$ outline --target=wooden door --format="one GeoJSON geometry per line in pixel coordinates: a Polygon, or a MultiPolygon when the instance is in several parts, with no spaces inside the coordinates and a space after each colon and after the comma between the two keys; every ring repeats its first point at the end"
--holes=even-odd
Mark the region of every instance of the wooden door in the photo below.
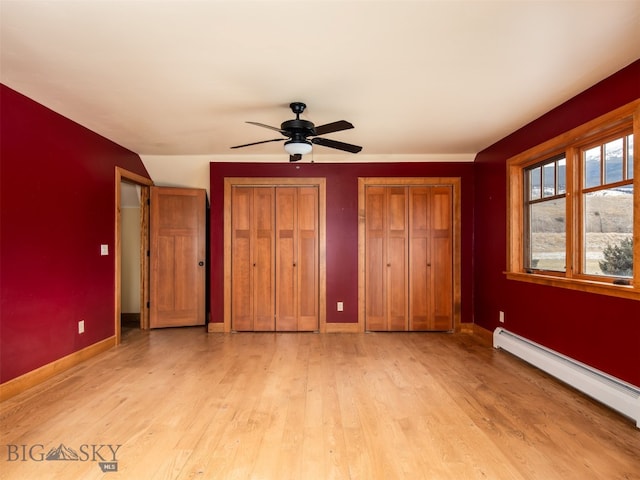
{"type": "Polygon", "coordinates": [[[224,178],[224,325],[209,323],[209,331],[324,331],[326,314],[326,270],[325,266],[326,182],[324,178],[224,178]],[[257,260],[269,258],[271,262],[257,260]]]}
{"type": "Polygon", "coordinates": [[[366,188],[365,197],[366,218],[365,223],[365,280],[366,286],[365,297],[365,329],[373,331],[403,331],[408,329],[408,307],[407,303],[408,293],[408,240],[407,187],[370,186],[366,188]]]}
{"type": "Polygon", "coordinates": [[[314,331],[319,329],[319,281],[318,188],[314,186],[304,187],[231,187],[231,328],[237,331],[314,331]]]}
{"type": "Polygon", "coordinates": [[[452,189],[448,186],[426,186],[422,187],[411,187],[409,191],[409,222],[410,228],[409,241],[410,261],[409,280],[409,310],[410,314],[409,329],[413,331],[422,331],[449,330],[453,329],[453,256],[452,189]]]}
{"type": "Polygon", "coordinates": [[[364,311],[365,329],[372,331],[447,331],[453,329],[453,300],[454,296],[453,271],[453,195],[451,186],[428,186],[424,185],[400,186],[375,185],[365,187],[365,249],[364,256],[365,306],[364,311]]]}
{"type": "Polygon", "coordinates": [[[232,262],[231,271],[231,328],[238,331],[275,331],[275,304],[274,291],[275,287],[274,250],[274,221],[275,189],[271,187],[233,187],[231,197],[232,262]]]}
{"type": "Polygon", "coordinates": [[[318,274],[318,187],[277,187],[276,192],[276,282],[276,331],[316,331],[319,326],[318,295],[319,291],[318,274]]]}
{"type": "Polygon", "coordinates": [[[206,245],[206,190],[197,189],[150,187],[150,196],[150,324],[150,328],[200,325],[205,325],[206,245]]]}

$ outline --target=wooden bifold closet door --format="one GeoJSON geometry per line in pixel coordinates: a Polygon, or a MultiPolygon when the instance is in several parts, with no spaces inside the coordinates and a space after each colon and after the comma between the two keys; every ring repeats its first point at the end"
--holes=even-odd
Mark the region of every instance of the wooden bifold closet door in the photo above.
{"type": "Polygon", "coordinates": [[[260,186],[233,186],[231,193],[231,229],[232,233],[231,250],[231,329],[238,331],[315,331],[319,328],[318,299],[318,187],[260,186]]]}
{"type": "Polygon", "coordinates": [[[453,329],[453,267],[452,200],[451,187],[445,186],[411,187],[409,191],[409,250],[410,254],[409,283],[409,331],[447,331],[453,329]]]}
{"type": "Polygon", "coordinates": [[[408,308],[407,304],[408,294],[407,274],[408,262],[407,187],[391,187],[378,186],[366,188],[366,268],[365,272],[366,292],[366,329],[380,331],[392,330],[407,330],[408,308]]]}
{"type": "Polygon", "coordinates": [[[371,331],[445,331],[453,329],[453,257],[452,190],[450,186],[428,186],[376,185],[365,188],[365,329],[371,331]]]}
{"type": "Polygon", "coordinates": [[[274,232],[274,209],[275,193],[273,188],[238,188],[232,188],[232,296],[233,328],[239,331],[274,330],[275,300],[273,294],[275,283],[275,273],[273,259],[275,251],[274,232]]]}

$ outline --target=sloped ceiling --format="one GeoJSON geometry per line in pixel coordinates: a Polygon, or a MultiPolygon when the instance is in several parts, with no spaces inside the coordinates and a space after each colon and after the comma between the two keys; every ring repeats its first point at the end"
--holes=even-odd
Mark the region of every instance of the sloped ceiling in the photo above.
{"type": "Polygon", "coordinates": [[[208,161],[288,161],[280,143],[269,143],[232,151],[229,146],[278,137],[279,133],[245,123],[253,121],[275,126],[293,117],[288,104],[300,100],[309,105],[302,117],[317,125],[343,119],[353,122],[355,129],[326,136],[365,147],[357,156],[316,145],[311,160],[368,161],[411,159],[472,161],[476,153],[640,57],[640,1],[550,1],[335,1],[329,0],[263,1],[56,0],[1,0],[1,82],[142,156],[154,180],[176,181],[176,165],[186,165],[186,176],[200,176],[208,161]]]}

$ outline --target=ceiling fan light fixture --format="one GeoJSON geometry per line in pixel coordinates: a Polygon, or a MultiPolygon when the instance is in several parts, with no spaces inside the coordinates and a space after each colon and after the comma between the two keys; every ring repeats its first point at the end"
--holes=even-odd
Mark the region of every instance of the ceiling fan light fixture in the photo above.
{"type": "Polygon", "coordinates": [[[305,140],[303,141],[298,141],[290,140],[285,143],[284,146],[285,151],[290,155],[304,155],[310,153],[312,150],[312,146],[311,142],[305,140]]]}

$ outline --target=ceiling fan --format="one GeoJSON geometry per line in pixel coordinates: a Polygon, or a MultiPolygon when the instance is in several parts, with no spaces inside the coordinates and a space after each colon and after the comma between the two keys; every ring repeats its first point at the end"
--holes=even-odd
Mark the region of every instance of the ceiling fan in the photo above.
{"type": "Polygon", "coordinates": [[[285,151],[290,155],[289,160],[291,162],[299,161],[303,155],[311,152],[313,144],[319,145],[352,153],[357,153],[361,151],[363,147],[334,140],[317,137],[317,136],[349,129],[355,127],[349,122],[342,120],[322,125],[316,127],[312,122],[300,119],[300,114],[304,112],[306,105],[301,102],[293,102],[289,106],[297,118],[283,122],[279,128],[256,122],[245,122],[250,124],[266,128],[280,132],[286,138],[279,138],[261,141],[230,147],[233,149],[271,142],[282,141],[286,140],[284,144],[285,151]]]}

